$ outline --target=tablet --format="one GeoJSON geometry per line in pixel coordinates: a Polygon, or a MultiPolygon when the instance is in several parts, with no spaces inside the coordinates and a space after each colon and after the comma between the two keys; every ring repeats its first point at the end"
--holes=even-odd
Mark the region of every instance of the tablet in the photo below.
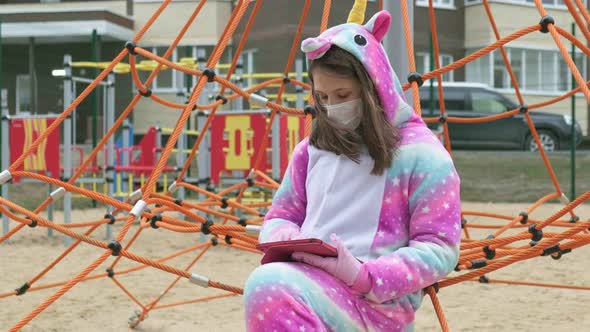
{"type": "Polygon", "coordinates": [[[295,252],[304,252],[313,254],[324,257],[337,257],[337,249],[319,239],[313,238],[309,239],[302,239],[283,241],[270,242],[259,244],[255,247],[265,253],[260,263],[263,264],[274,262],[281,262],[292,261],[291,254],[295,252]]]}

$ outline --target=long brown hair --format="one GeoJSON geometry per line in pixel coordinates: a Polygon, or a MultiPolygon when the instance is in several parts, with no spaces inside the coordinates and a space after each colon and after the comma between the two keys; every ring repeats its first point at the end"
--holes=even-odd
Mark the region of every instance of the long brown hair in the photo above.
{"type": "Polygon", "coordinates": [[[333,152],[338,155],[343,154],[355,162],[359,162],[361,147],[365,144],[371,157],[374,161],[374,166],[370,174],[380,175],[390,167],[401,138],[398,129],[387,120],[383,108],[372,80],[361,62],[348,52],[336,46],[332,46],[322,57],[312,60],[308,72],[312,87],[316,108],[315,117],[310,138],[310,143],[317,148],[333,152]],[[326,110],[315,91],[313,80],[313,70],[320,67],[339,77],[354,79],[360,83],[363,108],[361,123],[356,129],[350,129],[329,118],[326,110]]]}

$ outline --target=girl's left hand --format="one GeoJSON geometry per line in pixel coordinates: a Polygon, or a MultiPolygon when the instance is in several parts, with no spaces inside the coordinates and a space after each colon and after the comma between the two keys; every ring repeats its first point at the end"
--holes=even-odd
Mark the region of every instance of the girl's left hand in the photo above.
{"type": "Polygon", "coordinates": [[[300,252],[296,252],[291,255],[293,259],[322,269],[339,279],[349,286],[353,286],[361,268],[362,263],[356,259],[344,245],[336,234],[331,234],[332,245],[337,249],[338,255],[337,257],[323,257],[308,253],[300,252]]]}

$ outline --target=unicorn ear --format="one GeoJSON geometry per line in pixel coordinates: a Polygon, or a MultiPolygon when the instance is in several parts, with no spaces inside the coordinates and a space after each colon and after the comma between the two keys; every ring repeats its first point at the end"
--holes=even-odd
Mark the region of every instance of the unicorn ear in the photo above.
{"type": "Polygon", "coordinates": [[[388,31],[390,27],[391,21],[391,16],[388,11],[382,10],[374,15],[365,25],[365,28],[374,35],[375,39],[379,42],[381,42],[383,38],[388,31]]]}

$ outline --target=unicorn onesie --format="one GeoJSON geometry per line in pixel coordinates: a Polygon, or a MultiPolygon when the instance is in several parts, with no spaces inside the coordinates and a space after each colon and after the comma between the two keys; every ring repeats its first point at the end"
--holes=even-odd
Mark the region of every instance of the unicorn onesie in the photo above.
{"type": "Polygon", "coordinates": [[[413,331],[414,316],[422,301],[424,288],[432,285],[449,273],[457,265],[461,230],[460,217],[459,178],[448,153],[421,119],[407,103],[399,81],[380,42],[390,27],[391,17],[387,11],[380,11],[365,24],[347,23],[330,28],[317,37],[304,40],[301,48],[309,60],[319,58],[335,45],[354,55],[364,66],[371,77],[388,120],[398,127],[402,138],[391,166],[381,175],[372,175],[373,159],[364,151],[358,164],[347,158],[312,146],[306,138],[295,147],[287,170],[264,221],[259,237],[260,242],[275,241],[280,233],[292,231],[300,232],[300,238],[318,238],[330,243],[330,234],[336,233],[350,253],[362,263],[359,274],[365,276],[369,286],[368,292],[359,292],[323,270],[307,264],[296,262],[269,263],[258,267],[247,280],[244,293],[246,322],[248,331],[413,331]]]}

